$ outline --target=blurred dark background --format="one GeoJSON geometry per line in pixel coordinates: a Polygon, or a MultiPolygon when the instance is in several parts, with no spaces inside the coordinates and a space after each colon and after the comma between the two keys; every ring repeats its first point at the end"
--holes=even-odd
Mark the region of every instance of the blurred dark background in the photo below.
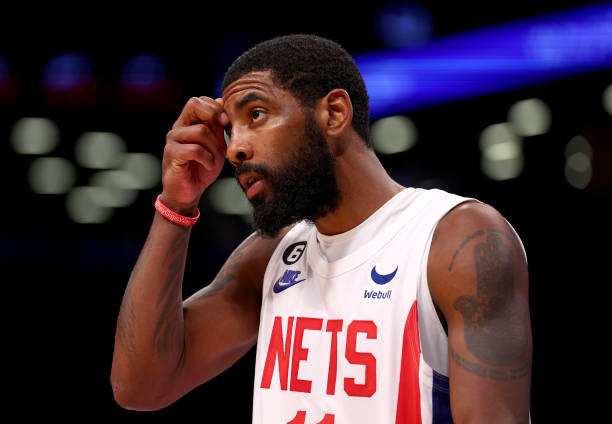
{"type": "MultiPolygon", "coordinates": [[[[92,8],[67,18],[41,12],[13,22],[7,15],[0,45],[0,124],[3,194],[2,219],[0,225],[0,263],[3,269],[5,340],[4,347],[10,396],[7,406],[25,415],[36,412],[55,417],[120,417],[144,421],[166,421],[182,416],[203,420],[222,409],[224,422],[250,422],[254,351],[228,371],[161,411],[144,413],[124,410],[114,403],[109,380],[116,320],[125,286],[153,218],[153,201],[161,189],[159,172],[165,137],[189,96],[216,95],[220,77],[235,57],[257,42],[288,33],[314,33],[339,41],[353,56],[390,48],[423,49],[435,40],[472,30],[583,6],[592,2],[433,3],[368,3],[345,5],[321,3],[250,3],[161,9],[167,5],[127,11],[92,8]],[[382,25],[406,30],[402,39],[393,41],[379,31],[382,13],[409,18],[382,25]]],[[[603,67],[541,82],[399,112],[391,122],[376,118],[379,157],[392,176],[404,185],[440,188],[492,204],[509,220],[521,237],[529,258],[534,357],[532,385],[532,418],[546,423],[551,415],[565,416],[589,396],[577,384],[585,373],[584,361],[600,362],[598,320],[604,317],[603,288],[610,283],[608,260],[612,151],[612,67],[603,67]],[[391,146],[384,139],[406,140],[391,146]]],[[[193,230],[184,286],[185,298],[209,282],[230,253],[251,231],[245,205],[234,197],[235,187],[223,181],[201,199],[202,217],[193,230]]],[[[227,163],[221,177],[230,178],[234,172],[227,163]]]]}

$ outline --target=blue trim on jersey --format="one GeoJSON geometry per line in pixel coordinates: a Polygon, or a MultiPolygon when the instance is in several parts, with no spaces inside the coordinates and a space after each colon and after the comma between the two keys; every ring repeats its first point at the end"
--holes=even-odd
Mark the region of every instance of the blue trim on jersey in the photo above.
{"type": "Polygon", "coordinates": [[[432,401],[432,424],[446,424],[453,423],[450,407],[449,384],[449,378],[433,370],[432,401]]]}

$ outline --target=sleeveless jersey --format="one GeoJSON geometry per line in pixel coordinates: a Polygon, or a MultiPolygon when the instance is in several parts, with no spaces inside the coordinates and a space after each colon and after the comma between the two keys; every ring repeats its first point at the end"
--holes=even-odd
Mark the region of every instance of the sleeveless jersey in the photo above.
{"type": "Polygon", "coordinates": [[[265,272],[256,359],[254,390],[253,424],[343,424],[442,423],[451,422],[449,396],[447,339],[433,306],[426,280],[427,261],[432,236],[438,222],[450,209],[469,199],[438,190],[407,188],[397,194],[365,221],[345,234],[368,234],[367,240],[330,262],[319,246],[316,227],[312,223],[301,222],[288,232],[274,251],[265,272]]]}

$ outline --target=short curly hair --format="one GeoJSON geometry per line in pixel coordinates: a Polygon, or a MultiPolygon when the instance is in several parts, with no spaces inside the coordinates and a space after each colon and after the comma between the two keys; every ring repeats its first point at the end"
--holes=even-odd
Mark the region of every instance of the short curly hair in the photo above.
{"type": "Polygon", "coordinates": [[[369,99],[364,81],[353,59],[344,48],[334,41],[314,35],[294,34],[274,38],[260,43],[249,49],[234,61],[225,74],[222,86],[223,91],[230,84],[245,74],[255,71],[270,71],[274,82],[294,95],[303,107],[314,107],[316,101],[328,94],[333,89],[342,88],[349,94],[353,108],[352,126],[367,146],[371,148],[369,133],[370,122],[369,107],[369,99]]]}

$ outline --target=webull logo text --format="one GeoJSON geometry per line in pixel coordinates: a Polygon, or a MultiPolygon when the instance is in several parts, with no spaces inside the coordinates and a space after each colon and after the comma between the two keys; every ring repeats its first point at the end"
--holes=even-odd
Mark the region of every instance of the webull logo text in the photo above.
{"type": "Polygon", "coordinates": [[[388,290],[384,292],[379,290],[368,290],[366,289],[364,293],[364,298],[367,299],[387,299],[391,297],[392,290],[388,290]]]}

